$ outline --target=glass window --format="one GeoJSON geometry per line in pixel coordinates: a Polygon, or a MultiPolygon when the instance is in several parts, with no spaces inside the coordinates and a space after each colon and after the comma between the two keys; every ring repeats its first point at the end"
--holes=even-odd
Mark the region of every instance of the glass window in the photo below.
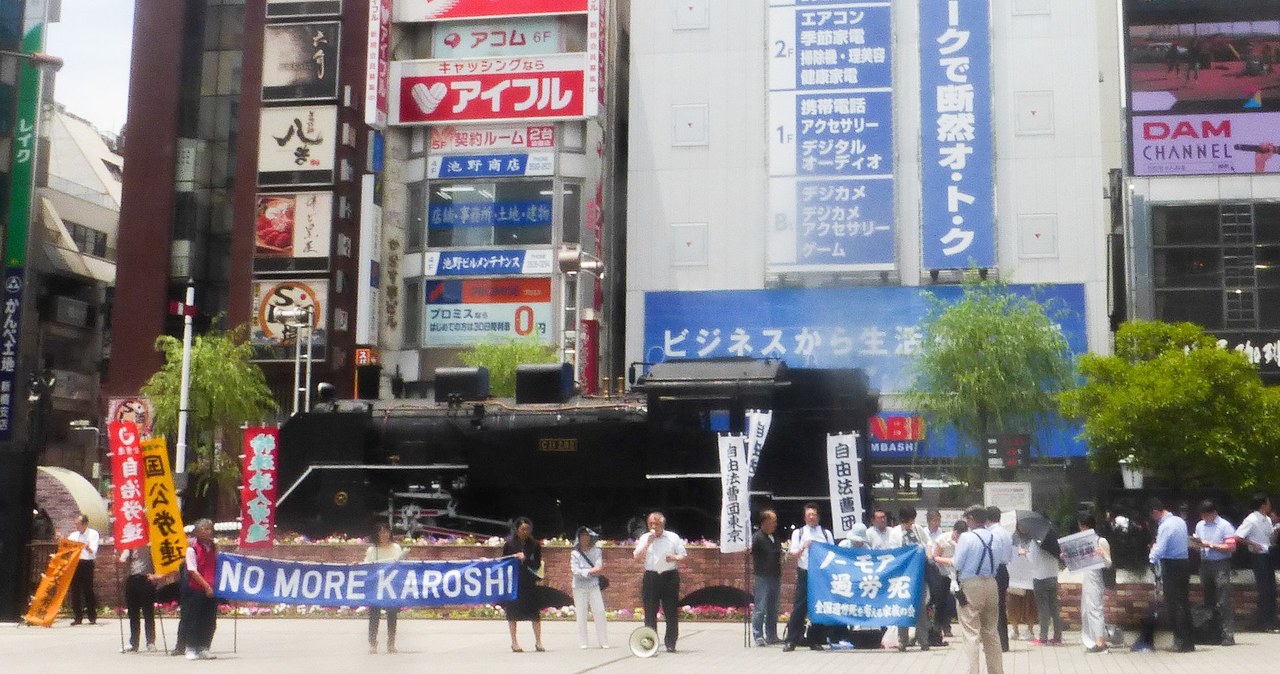
{"type": "Polygon", "coordinates": [[[1218,243],[1220,230],[1219,223],[1219,208],[1216,204],[1200,206],[1159,207],[1152,209],[1153,223],[1153,245],[1186,245],[1218,243]]]}
{"type": "Polygon", "coordinates": [[[553,204],[552,195],[553,183],[550,179],[502,182],[482,181],[442,181],[431,185],[427,217],[428,247],[550,244],[551,240],[553,204]]]}
{"type": "Polygon", "coordinates": [[[1183,248],[1154,249],[1155,286],[1165,288],[1220,288],[1222,281],[1222,260],[1221,249],[1214,247],[1183,248]]]}
{"type": "Polygon", "coordinates": [[[1255,241],[1259,244],[1280,244],[1280,203],[1260,203],[1255,205],[1255,241]]]}
{"type": "Polygon", "coordinates": [[[421,343],[424,298],[421,278],[405,279],[405,304],[403,316],[404,336],[404,348],[417,348],[421,343]]]}
{"type": "Polygon", "coordinates": [[[565,183],[562,190],[562,242],[567,243],[581,243],[581,232],[583,224],[582,217],[582,185],[575,183],[565,183]]]}
{"type": "Polygon", "coordinates": [[[1265,288],[1258,291],[1259,305],[1259,328],[1280,328],[1280,288],[1265,288]]]}
{"type": "Polygon", "coordinates": [[[1160,320],[1168,322],[1190,322],[1198,324],[1208,329],[1219,329],[1223,327],[1223,292],[1219,290],[1176,291],[1162,290],[1156,292],[1156,315],[1160,320]]]}
{"type": "Polygon", "coordinates": [[[411,251],[422,249],[426,230],[425,216],[427,207],[426,183],[418,182],[409,185],[407,191],[406,218],[406,249],[411,251]]]}

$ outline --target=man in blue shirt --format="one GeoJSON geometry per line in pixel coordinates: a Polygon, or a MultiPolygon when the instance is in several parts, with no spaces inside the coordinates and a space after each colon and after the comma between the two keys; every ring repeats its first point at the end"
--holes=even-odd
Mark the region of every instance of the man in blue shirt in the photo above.
{"type": "Polygon", "coordinates": [[[1195,528],[1195,536],[1191,542],[1201,550],[1200,576],[1205,607],[1217,613],[1222,623],[1222,646],[1234,646],[1234,614],[1231,584],[1231,556],[1235,549],[1235,527],[1228,521],[1218,515],[1216,504],[1207,498],[1199,505],[1200,519],[1195,528]]]}
{"type": "Polygon", "coordinates": [[[1158,523],[1157,537],[1149,555],[1149,561],[1156,566],[1157,574],[1161,579],[1165,602],[1174,634],[1174,652],[1190,652],[1195,650],[1192,632],[1192,625],[1189,602],[1190,565],[1188,560],[1189,552],[1189,539],[1186,521],[1169,511],[1160,499],[1152,498],[1147,504],[1153,520],[1158,523]]]}
{"type": "Polygon", "coordinates": [[[1004,550],[1001,540],[985,527],[988,516],[984,506],[973,506],[963,514],[969,530],[959,537],[953,559],[955,574],[960,590],[956,595],[960,625],[963,633],[969,674],[979,674],[979,648],[984,652],[988,674],[1003,674],[1002,650],[998,632],[999,603],[996,576],[999,560],[1003,558],[1004,550]]]}

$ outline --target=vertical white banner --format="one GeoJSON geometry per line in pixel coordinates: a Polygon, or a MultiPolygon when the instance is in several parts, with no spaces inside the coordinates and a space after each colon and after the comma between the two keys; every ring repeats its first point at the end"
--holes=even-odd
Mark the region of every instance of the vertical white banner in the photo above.
{"type": "Polygon", "coordinates": [[[748,410],[746,414],[746,427],[748,445],[747,456],[747,483],[749,486],[756,473],[761,453],[770,429],[773,415],[772,410],[748,410]]]}
{"type": "Polygon", "coordinates": [[[864,512],[857,446],[858,433],[853,432],[845,434],[828,434],[827,439],[827,455],[833,532],[837,540],[846,536],[855,524],[862,521],[864,512]]]}
{"type": "Polygon", "coordinates": [[[720,528],[721,532],[720,547],[722,553],[742,552],[746,550],[750,537],[749,495],[746,484],[746,449],[748,442],[747,436],[722,435],[718,437],[722,485],[722,502],[720,528]]]}

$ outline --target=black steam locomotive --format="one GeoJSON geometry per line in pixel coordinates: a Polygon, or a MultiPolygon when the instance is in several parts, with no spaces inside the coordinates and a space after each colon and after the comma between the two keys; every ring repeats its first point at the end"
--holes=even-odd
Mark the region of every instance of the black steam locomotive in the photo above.
{"type": "MultiPolygon", "coordinates": [[[[409,535],[443,528],[499,534],[514,515],[533,517],[541,537],[570,532],[581,523],[598,527],[606,537],[623,538],[642,526],[644,512],[663,508],[676,531],[689,538],[717,536],[720,502],[717,433],[742,433],[748,409],[773,410],[772,424],[752,487],[754,510],[767,502],[787,515],[807,501],[827,498],[826,433],[857,431],[865,439],[867,419],[878,411],[878,392],[869,389],[862,370],[789,368],[779,361],[729,360],[659,363],[635,380],[630,395],[612,398],[562,396],[552,402],[527,403],[465,395],[438,390],[434,400],[338,401],[290,418],[281,432],[279,525],[316,536],[337,532],[365,534],[375,519],[387,520],[409,535]]],[[[867,476],[865,441],[857,449],[867,476]]]]}

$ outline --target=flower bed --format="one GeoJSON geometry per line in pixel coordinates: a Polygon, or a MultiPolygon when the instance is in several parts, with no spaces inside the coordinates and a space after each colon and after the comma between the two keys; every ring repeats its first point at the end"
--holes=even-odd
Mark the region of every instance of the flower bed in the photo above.
{"type": "MultiPolygon", "coordinates": [[[[369,613],[366,606],[348,607],[330,607],[315,605],[224,603],[218,606],[218,614],[223,617],[260,618],[363,618],[369,613]]],[[[414,619],[476,620],[505,620],[505,610],[498,604],[468,607],[424,608],[419,607],[402,609],[399,617],[414,619]]],[[[710,606],[680,606],[681,621],[732,622],[742,621],[750,613],[737,608],[710,606]]],[[[606,611],[607,620],[615,622],[643,622],[644,609],[637,607],[606,611]]],[[[541,614],[542,620],[575,620],[576,614],[573,606],[543,608],[541,614]]],[[[126,617],[126,609],[122,607],[109,608],[104,607],[99,610],[99,618],[126,617]]],[[[179,610],[178,602],[159,603],[156,607],[166,615],[178,614],[179,610]]]]}

